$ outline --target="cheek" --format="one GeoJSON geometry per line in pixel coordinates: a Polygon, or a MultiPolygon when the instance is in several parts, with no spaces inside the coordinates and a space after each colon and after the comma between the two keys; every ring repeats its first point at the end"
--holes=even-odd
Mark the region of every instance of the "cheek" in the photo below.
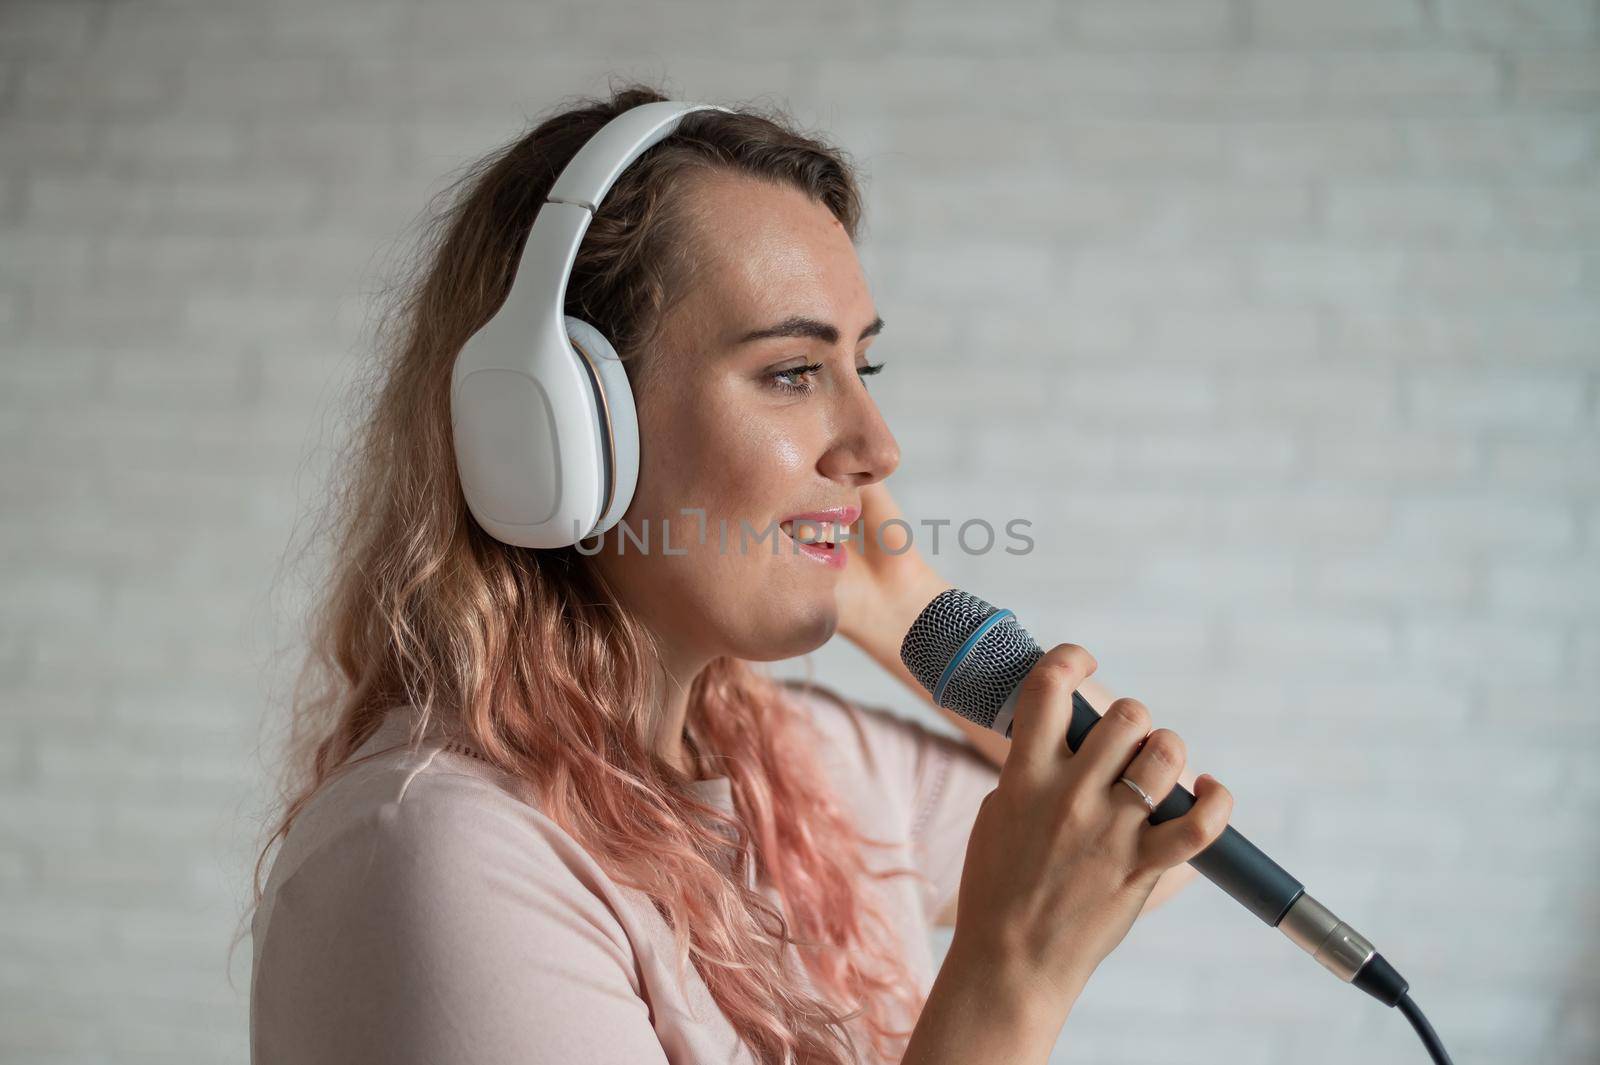
{"type": "Polygon", "coordinates": [[[805,501],[806,485],[797,485],[817,463],[811,438],[817,434],[801,421],[780,410],[755,412],[709,403],[673,426],[647,465],[660,469],[662,486],[670,485],[673,499],[658,501],[671,507],[701,506],[713,513],[765,519],[772,510],[805,501]]]}
{"type": "Polygon", "coordinates": [[[769,420],[751,426],[747,435],[745,450],[751,465],[774,474],[800,474],[812,465],[806,442],[796,428],[777,420],[769,420]]]}

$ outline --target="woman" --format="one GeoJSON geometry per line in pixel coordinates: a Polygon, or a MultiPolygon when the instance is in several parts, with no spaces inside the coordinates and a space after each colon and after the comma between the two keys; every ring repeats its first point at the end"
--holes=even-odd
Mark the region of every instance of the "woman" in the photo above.
{"type": "Polygon", "coordinates": [[[1091,693],[1092,656],[1075,644],[1053,648],[1026,679],[1011,743],[983,732],[983,751],[810,685],[780,685],[747,664],[800,655],[840,631],[900,676],[894,649],[915,613],[946,584],[915,551],[877,550],[871,531],[897,512],[880,482],[898,465],[898,448],[865,387],[871,338],[882,327],[854,251],[860,196],[842,155],[758,112],[697,112],[625,170],[589,227],[568,287],[567,312],[601,327],[624,358],[637,401],[641,452],[638,485],[623,524],[657,538],[651,551],[622,536],[550,551],[512,547],[488,536],[466,509],[452,455],[449,392],[453,357],[502,303],[536,211],[567,159],[612,116],[663,95],[635,86],[552,117],[466,175],[408,296],[337,510],[333,574],[319,612],[295,736],[305,749],[274,841],[282,840],[253,919],[252,1049],[255,1062],[924,1062],[1044,1060],[1088,974],[1120,940],[1163,876],[1221,833],[1232,802],[1221,785],[1201,777],[1194,811],[1157,827],[1123,774],[1159,800],[1181,777],[1183,745],[1134,702],[1091,693]],[[1063,743],[1075,688],[1108,712],[1075,755],[1063,743]],[[817,543],[817,520],[852,524],[863,509],[868,537],[853,556],[817,543]],[[953,944],[935,979],[925,929],[955,919],[953,944]],[[746,550],[698,530],[782,530],[746,550]]]}

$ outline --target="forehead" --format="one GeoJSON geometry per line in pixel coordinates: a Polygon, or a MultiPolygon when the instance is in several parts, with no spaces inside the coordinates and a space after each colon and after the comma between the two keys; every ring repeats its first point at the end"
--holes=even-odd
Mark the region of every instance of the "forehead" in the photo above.
{"type": "Polygon", "coordinates": [[[687,193],[686,216],[695,250],[696,283],[684,302],[694,304],[694,317],[719,340],[729,343],[744,332],[797,313],[836,323],[849,335],[873,316],[870,294],[854,245],[845,229],[822,202],[814,202],[798,188],[719,172],[699,177],[687,193]]]}

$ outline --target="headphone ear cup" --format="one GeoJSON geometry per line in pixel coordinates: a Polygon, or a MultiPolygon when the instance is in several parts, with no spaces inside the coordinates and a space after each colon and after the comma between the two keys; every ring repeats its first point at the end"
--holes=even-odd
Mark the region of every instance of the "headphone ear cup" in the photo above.
{"type": "Polygon", "coordinates": [[[576,357],[585,367],[594,389],[593,416],[596,420],[601,444],[603,477],[601,514],[590,536],[605,532],[618,522],[630,503],[636,487],[639,463],[639,439],[635,401],[626,367],[607,338],[593,325],[568,314],[563,320],[576,357]]]}

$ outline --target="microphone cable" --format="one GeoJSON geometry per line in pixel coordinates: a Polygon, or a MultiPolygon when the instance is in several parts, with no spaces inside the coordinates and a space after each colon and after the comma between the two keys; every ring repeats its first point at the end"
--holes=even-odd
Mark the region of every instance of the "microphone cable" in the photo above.
{"type": "Polygon", "coordinates": [[[1402,994],[1396,1004],[1416,1031],[1435,1065],[1454,1065],[1437,1034],[1425,1016],[1407,992],[1402,994]]]}
{"type": "Polygon", "coordinates": [[[1415,1030],[1435,1065],[1454,1065],[1440,1038],[1413,999],[1409,996],[1409,983],[1382,954],[1374,951],[1349,982],[1384,1005],[1398,1008],[1415,1030]]]}

